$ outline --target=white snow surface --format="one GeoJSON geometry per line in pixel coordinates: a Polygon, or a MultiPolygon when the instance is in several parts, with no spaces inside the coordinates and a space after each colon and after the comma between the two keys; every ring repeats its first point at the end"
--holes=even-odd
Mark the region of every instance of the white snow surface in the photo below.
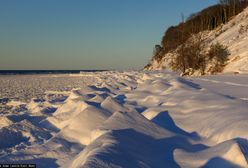
{"type": "MultiPolygon", "coordinates": [[[[206,41],[208,45],[206,46],[210,46],[210,44],[214,44],[218,42],[228,47],[229,53],[230,51],[229,60],[226,67],[224,68],[223,72],[226,73],[248,73],[248,47],[247,49],[248,43],[248,8],[245,9],[245,10],[236,16],[232,18],[229,22],[225,24],[220,26],[216,29],[215,30],[202,32],[206,41]]],[[[160,61],[155,60],[155,59],[151,61],[151,66],[147,69],[150,70],[155,70],[170,69],[169,65],[170,61],[174,54],[172,53],[167,53],[164,58],[160,61]]]]}
{"type": "Polygon", "coordinates": [[[183,78],[171,72],[165,71],[150,72],[142,71],[131,71],[123,72],[105,71],[107,72],[84,73],[80,75],[86,79],[96,78],[97,82],[87,86],[83,85],[79,88],[66,92],[52,91],[44,93],[44,99],[32,99],[26,103],[7,103],[8,100],[1,99],[1,105],[8,109],[0,114],[0,163],[36,163],[37,167],[46,168],[60,167],[69,168],[177,168],[196,168],[200,167],[207,168],[227,168],[244,168],[248,167],[247,161],[248,157],[248,101],[248,77],[244,75],[225,75],[202,77],[183,78]],[[58,94],[64,96],[51,98],[50,94],[58,94]]]}

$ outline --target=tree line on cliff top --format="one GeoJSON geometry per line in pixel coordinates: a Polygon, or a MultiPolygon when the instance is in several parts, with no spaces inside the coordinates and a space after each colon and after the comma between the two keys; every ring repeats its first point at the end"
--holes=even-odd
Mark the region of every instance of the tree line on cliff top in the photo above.
{"type": "Polygon", "coordinates": [[[244,10],[248,5],[248,0],[220,0],[218,4],[209,7],[197,13],[191,14],[187,19],[182,21],[181,23],[176,26],[172,26],[168,28],[163,37],[161,43],[161,45],[155,47],[159,49],[158,50],[157,53],[159,52],[163,52],[163,54],[159,54],[154,53],[154,57],[158,60],[162,58],[164,54],[176,49],[179,46],[185,42],[194,34],[207,30],[212,30],[223,24],[227,23],[233,16],[235,16],[244,10]]]}

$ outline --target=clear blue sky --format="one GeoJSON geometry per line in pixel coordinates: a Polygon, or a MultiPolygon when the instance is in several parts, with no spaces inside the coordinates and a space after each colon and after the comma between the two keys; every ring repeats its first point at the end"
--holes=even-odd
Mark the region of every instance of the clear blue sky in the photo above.
{"type": "Polygon", "coordinates": [[[187,16],[192,13],[196,12],[210,5],[215,4],[217,0],[0,0],[0,69],[100,69],[138,69],[143,67],[151,57],[154,45],[159,44],[166,28],[179,22],[181,13],[187,16]]]}

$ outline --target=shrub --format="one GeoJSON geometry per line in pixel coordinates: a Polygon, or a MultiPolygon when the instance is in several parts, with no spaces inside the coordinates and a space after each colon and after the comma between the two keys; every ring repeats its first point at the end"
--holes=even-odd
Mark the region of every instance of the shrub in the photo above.
{"type": "Polygon", "coordinates": [[[216,44],[212,44],[210,47],[208,54],[208,59],[211,60],[216,59],[219,63],[224,64],[226,63],[229,53],[228,49],[227,47],[223,45],[218,42],[216,44]]]}
{"type": "Polygon", "coordinates": [[[202,75],[203,74],[204,74],[206,66],[206,57],[204,53],[203,52],[205,47],[205,43],[203,40],[203,36],[202,34],[198,34],[196,35],[192,35],[190,39],[188,41],[181,45],[177,51],[177,54],[172,63],[172,65],[171,65],[173,70],[181,72],[183,74],[190,69],[191,73],[194,73],[196,71],[200,71],[202,75]]]}
{"type": "Polygon", "coordinates": [[[218,43],[214,44],[211,45],[207,55],[208,55],[208,60],[213,64],[211,68],[209,70],[211,74],[216,74],[214,73],[222,72],[224,67],[225,66],[228,59],[229,51],[227,47],[217,42],[218,43]]]}

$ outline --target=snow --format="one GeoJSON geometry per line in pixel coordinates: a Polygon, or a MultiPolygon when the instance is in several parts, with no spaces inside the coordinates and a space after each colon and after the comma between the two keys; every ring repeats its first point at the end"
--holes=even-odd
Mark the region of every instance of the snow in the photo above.
{"type": "MultiPolygon", "coordinates": [[[[208,167],[248,167],[248,132],[247,93],[248,79],[246,75],[242,74],[237,75],[227,74],[215,76],[193,77],[184,78],[168,71],[147,72],[143,71],[133,71],[121,72],[110,71],[106,72],[84,73],[77,76],[73,75],[73,79],[83,84],[80,86],[76,85],[70,90],[53,90],[46,85],[44,93],[40,92],[36,95],[45,95],[40,98],[32,98],[27,102],[27,98],[11,99],[12,95],[1,101],[0,130],[0,163],[35,163],[39,167],[66,167],[75,168],[79,167],[90,168],[118,168],[123,167],[162,168],[166,167],[175,168],[181,167],[185,168],[208,167]],[[89,83],[88,87],[85,83],[89,83]]],[[[18,76],[8,76],[9,80],[20,82],[18,76]]],[[[64,76],[60,86],[63,84],[63,80],[71,80],[72,76],[64,76]]],[[[28,86],[34,86],[31,82],[28,86]]],[[[55,78],[51,76],[45,78],[55,78]]]]}
{"type": "Polygon", "coordinates": [[[210,33],[210,38],[213,38],[214,43],[215,42],[219,42],[227,46],[231,54],[229,57],[230,60],[228,64],[225,68],[224,71],[225,73],[229,72],[233,72],[246,73],[248,72],[248,52],[247,48],[248,38],[248,8],[246,8],[243,12],[236,16],[219,30],[215,30],[215,31],[210,33]],[[212,33],[219,33],[220,30],[220,34],[217,38],[211,37],[212,33]]]}
{"type": "Polygon", "coordinates": [[[64,92],[72,90],[74,88],[83,87],[97,82],[97,79],[94,77],[85,77],[78,74],[71,75],[69,74],[48,75],[44,74],[45,75],[15,75],[14,79],[12,75],[0,75],[0,84],[1,82],[0,91],[0,100],[4,98],[7,98],[12,99],[16,101],[28,102],[33,98],[42,98],[45,94],[45,92],[48,92],[53,91],[53,93],[60,92],[64,92]]]}
{"type": "Polygon", "coordinates": [[[245,74],[234,75],[230,74],[218,74],[220,75],[211,76],[193,77],[189,79],[193,80],[196,83],[200,84],[202,86],[207,89],[226,96],[233,99],[238,99],[246,101],[248,100],[248,86],[247,82],[248,80],[248,76],[245,74]]]}
{"type": "Polygon", "coordinates": [[[232,140],[226,141],[210,148],[200,152],[194,153],[192,153],[186,152],[180,149],[176,149],[175,152],[175,158],[181,158],[178,161],[179,164],[184,166],[185,167],[201,167],[205,165],[205,167],[247,167],[247,164],[246,159],[243,154],[241,150],[241,148],[242,142],[246,143],[248,142],[241,139],[234,139],[236,140],[232,140]]]}

